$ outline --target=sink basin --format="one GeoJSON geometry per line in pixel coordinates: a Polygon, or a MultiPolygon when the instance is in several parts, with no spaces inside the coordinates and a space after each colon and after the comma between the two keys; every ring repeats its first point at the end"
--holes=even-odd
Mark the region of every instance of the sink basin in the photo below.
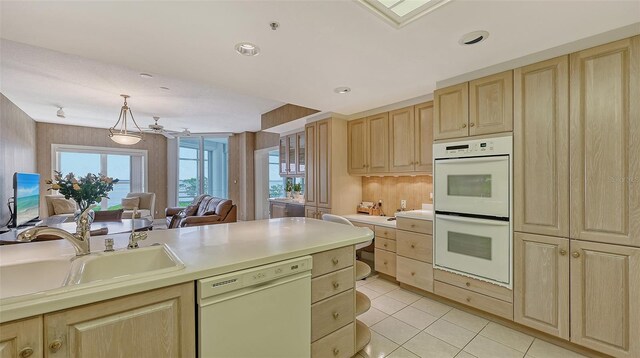
{"type": "Polygon", "coordinates": [[[72,285],[116,279],[131,278],[135,278],[143,276],[155,275],[184,268],[184,264],[180,260],[166,245],[157,245],[143,248],[106,253],[96,253],[76,259],[73,263],[72,269],[65,283],[67,285],[72,285]]]}
{"type": "Polygon", "coordinates": [[[40,292],[62,287],[64,284],[72,265],[71,258],[26,262],[0,266],[0,279],[2,283],[0,287],[0,298],[12,297],[40,292]]]}

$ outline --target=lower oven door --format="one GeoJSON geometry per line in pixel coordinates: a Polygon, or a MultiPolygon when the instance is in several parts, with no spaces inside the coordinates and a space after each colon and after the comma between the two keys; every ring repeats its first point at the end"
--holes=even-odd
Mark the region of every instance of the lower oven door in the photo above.
{"type": "Polygon", "coordinates": [[[434,252],[434,267],[444,269],[490,281],[505,286],[511,287],[511,243],[510,226],[508,221],[493,220],[436,214],[435,219],[434,252]]]}

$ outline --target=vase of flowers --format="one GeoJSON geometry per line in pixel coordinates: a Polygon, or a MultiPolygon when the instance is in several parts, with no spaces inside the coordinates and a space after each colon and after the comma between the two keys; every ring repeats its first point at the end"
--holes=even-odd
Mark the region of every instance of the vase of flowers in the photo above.
{"type": "MultiPolygon", "coordinates": [[[[113,185],[120,180],[114,179],[101,174],[97,175],[89,173],[83,177],[76,177],[72,172],[63,177],[62,172],[56,171],[53,179],[46,180],[46,184],[52,186],[47,190],[57,190],[60,194],[64,195],[65,199],[73,199],[77,204],[78,210],[75,215],[76,222],[80,214],[90,207],[104,198],[108,198],[108,193],[113,190],[113,185]]],[[[94,211],[89,212],[90,221],[93,221],[94,211]]]]}

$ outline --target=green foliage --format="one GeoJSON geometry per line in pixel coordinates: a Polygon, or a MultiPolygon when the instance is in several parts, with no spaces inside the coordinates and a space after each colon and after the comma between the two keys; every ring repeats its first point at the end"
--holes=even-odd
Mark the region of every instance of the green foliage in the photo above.
{"type": "Polygon", "coordinates": [[[269,197],[282,197],[284,194],[283,189],[283,185],[281,184],[275,184],[277,185],[272,185],[269,190],[270,194],[269,193],[269,197]]]}
{"type": "Polygon", "coordinates": [[[293,185],[293,191],[296,192],[301,192],[302,190],[302,185],[301,183],[297,183],[293,185]]]}
{"type": "Polygon", "coordinates": [[[108,198],[108,193],[113,190],[113,185],[119,181],[119,179],[114,179],[101,174],[97,175],[89,173],[84,177],[78,177],[77,179],[73,173],[69,173],[64,177],[61,172],[55,171],[55,175],[53,180],[46,180],[46,184],[52,186],[47,190],[58,190],[60,194],[64,195],[66,199],[73,199],[77,203],[80,210],[83,211],[91,205],[102,200],[102,198],[108,198]]]}
{"type": "Polygon", "coordinates": [[[293,184],[291,178],[287,178],[286,185],[286,189],[285,187],[286,192],[292,192],[293,190],[293,184]]]}

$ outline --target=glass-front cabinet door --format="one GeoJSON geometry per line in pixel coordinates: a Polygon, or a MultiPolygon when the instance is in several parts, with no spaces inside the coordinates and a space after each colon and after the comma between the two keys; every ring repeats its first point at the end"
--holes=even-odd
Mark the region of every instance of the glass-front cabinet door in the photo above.
{"type": "Polygon", "coordinates": [[[288,155],[288,174],[292,175],[296,175],[297,149],[297,143],[296,134],[292,134],[287,137],[288,155]]]}
{"type": "Polygon", "coordinates": [[[287,157],[288,159],[287,143],[288,145],[287,137],[282,137],[280,138],[279,147],[279,171],[281,176],[286,176],[288,173],[288,164],[287,157]]]}
{"type": "Polygon", "coordinates": [[[297,156],[296,171],[299,176],[305,173],[305,136],[304,132],[300,132],[302,133],[297,133],[296,137],[297,143],[297,156]]]}

